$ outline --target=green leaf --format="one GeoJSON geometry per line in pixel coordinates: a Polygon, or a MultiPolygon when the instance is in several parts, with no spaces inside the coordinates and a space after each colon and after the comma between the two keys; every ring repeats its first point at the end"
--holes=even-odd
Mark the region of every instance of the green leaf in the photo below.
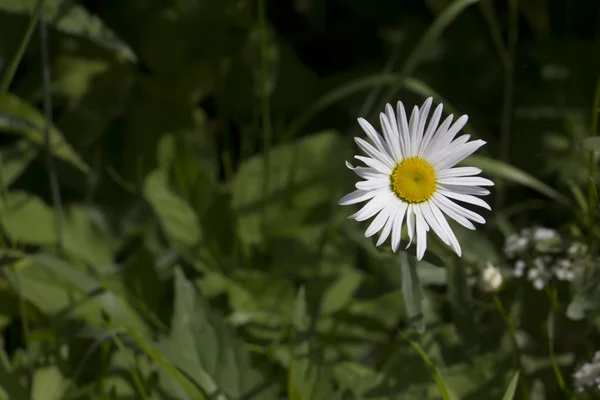
{"type": "MultiPolygon", "coordinates": [[[[136,61],[135,53],[124,42],[120,40],[110,28],[99,18],[87,10],[83,5],[71,4],[62,0],[47,0],[43,2],[45,12],[50,21],[54,22],[54,27],[61,32],[88,39],[99,45],[117,52],[118,55],[130,61],[136,61]]],[[[0,4],[0,9],[8,12],[22,14],[30,15],[38,3],[38,0],[3,0],[0,4]]]]}
{"type": "Polygon", "coordinates": [[[59,400],[63,399],[65,384],[65,380],[57,366],[49,366],[37,369],[33,377],[32,391],[31,400],[59,400]]]}
{"type": "Polygon", "coordinates": [[[107,272],[112,270],[113,258],[113,252],[118,241],[112,237],[111,232],[107,229],[107,224],[99,210],[89,207],[75,205],[67,208],[64,218],[64,241],[65,251],[90,265],[99,272],[107,272]]]}
{"type": "Polygon", "coordinates": [[[325,292],[321,301],[320,312],[325,315],[332,314],[344,308],[351,300],[355,291],[358,289],[363,279],[363,274],[353,270],[349,270],[342,273],[342,274],[325,292]]]}
{"type": "Polygon", "coordinates": [[[294,357],[288,373],[288,399],[293,400],[333,400],[338,398],[335,393],[333,386],[332,375],[330,368],[321,365],[310,341],[310,335],[308,330],[310,323],[305,297],[305,291],[302,287],[298,292],[296,299],[294,321],[296,345],[294,351],[294,357]]]}
{"type": "Polygon", "coordinates": [[[31,162],[38,154],[39,150],[35,145],[24,139],[18,140],[15,144],[4,147],[0,151],[0,184],[7,188],[18,179],[27,168],[31,162]]]}
{"type": "Polygon", "coordinates": [[[564,205],[569,205],[570,201],[565,196],[536,178],[519,169],[501,161],[482,156],[472,155],[459,164],[462,164],[477,167],[483,170],[484,174],[517,183],[537,191],[559,202],[564,205]]]}
{"type": "Polygon", "coordinates": [[[57,244],[56,224],[55,216],[51,208],[40,199],[25,192],[17,191],[6,192],[5,201],[0,201],[0,217],[6,235],[14,241],[23,243],[34,244],[53,245],[57,244]]]}
{"type": "Polygon", "coordinates": [[[161,169],[157,169],[152,172],[146,177],[143,190],[144,195],[156,214],[163,229],[168,238],[177,243],[189,246],[193,246],[199,242],[201,237],[200,224],[197,216],[191,206],[169,188],[168,183],[167,175],[165,171],[161,169]]]}
{"type": "Polygon", "coordinates": [[[300,226],[308,223],[321,224],[329,218],[332,200],[337,194],[341,196],[340,190],[344,190],[342,175],[345,171],[344,160],[350,157],[350,150],[346,142],[335,132],[323,132],[291,143],[273,148],[269,155],[269,170],[265,171],[265,163],[262,155],[253,157],[242,164],[232,182],[232,204],[238,215],[238,235],[247,244],[258,244],[264,239],[261,225],[263,217],[270,235],[296,234],[300,226]],[[265,181],[268,177],[268,187],[264,189],[265,181]]]}
{"type": "Polygon", "coordinates": [[[590,137],[583,139],[582,144],[585,149],[591,151],[596,151],[596,152],[600,151],[600,137],[596,136],[592,136],[594,137],[590,137]]]}
{"type": "Polygon", "coordinates": [[[13,365],[6,352],[3,345],[0,349],[0,398],[2,398],[3,392],[7,395],[5,398],[9,400],[16,399],[26,399],[30,397],[27,389],[27,381],[28,373],[27,369],[19,365],[13,365]]]}
{"type": "MultiPolygon", "coordinates": [[[[15,133],[23,136],[39,146],[44,146],[44,140],[45,118],[37,109],[22,99],[10,93],[6,93],[0,100],[0,128],[10,133],[15,133]]],[[[90,169],[74,150],[57,128],[51,126],[50,133],[51,142],[50,144],[52,152],[56,157],[72,165],[85,173],[90,172],[90,169]]]]}
{"type": "MultiPolygon", "coordinates": [[[[211,397],[231,400],[240,398],[261,387],[263,381],[259,373],[252,367],[249,355],[242,347],[242,343],[225,323],[222,317],[208,307],[205,301],[197,292],[193,285],[177,268],[175,274],[175,307],[169,339],[161,344],[162,353],[211,397]]],[[[259,398],[274,398],[272,392],[262,390],[259,398]]]]}
{"type": "Polygon", "coordinates": [[[507,389],[502,399],[503,400],[513,400],[515,395],[516,390],[519,379],[519,372],[518,373],[517,371],[511,380],[507,389]]]}
{"type": "Polygon", "coordinates": [[[127,327],[135,330],[141,334],[148,334],[148,326],[119,294],[121,290],[118,283],[102,282],[79,266],[70,264],[52,255],[39,253],[18,261],[11,270],[6,271],[7,278],[12,285],[23,297],[49,316],[60,315],[71,315],[82,318],[95,325],[103,326],[107,324],[106,316],[110,317],[110,323],[117,327],[127,327]]]}
{"type": "Polygon", "coordinates": [[[417,272],[417,261],[414,257],[410,256],[405,253],[399,253],[399,257],[401,258],[402,280],[402,291],[408,317],[411,323],[419,333],[423,333],[425,330],[425,325],[423,313],[421,286],[417,272]]]}

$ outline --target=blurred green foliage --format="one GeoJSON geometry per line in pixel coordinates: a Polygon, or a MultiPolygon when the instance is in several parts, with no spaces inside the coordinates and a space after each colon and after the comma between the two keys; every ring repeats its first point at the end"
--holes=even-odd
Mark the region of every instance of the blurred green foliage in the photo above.
{"type": "Polygon", "coordinates": [[[583,0],[430,0],[414,2],[338,0],[251,1],[243,0],[45,0],[0,0],[0,222],[2,230],[0,292],[0,398],[21,400],[116,399],[290,399],[294,400],[373,399],[594,399],[598,391],[576,392],[570,375],[600,348],[597,197],[596,193],[597,113],[600,99],[600,3],[583,0]],[[416,262],[413,248],[393,255],[386,244],[377,249],[337,201],[355,185],[344,163],[354,152],[352,137],[361,134],[355,119],[360,115],[373,121],[384,102],[420,103],[428,95],[445,104],[445,111],[470,115],[465,132],[489,142],[478,155],[466,160],[498,183],[488,201],[494,206],[484,227],[475,232],[453,226],[465,254],[459,259],[432,237],[424,261],[416,262]],[[524,227],[542,224],[561,232],[564,247],[572,241],[587,243],[589,251],[577,261],[577,279],[553,283],[538,292],[524,280],[511,278],[512,264],[503,251],[504,239],[524,227]],[[487,293],[477,285],[479,272],[490,261],[506,278],[499,294],[487,293]],[[48,19],[50,63],[43,65],[39,18],[48,19]],[[43,87],[42,69],[51,68],[51,85],[43,87]],[[52,129],[44,106],[52,99],[52,129]],[[54,163],[46,158],[48,136],[54,163]]]}

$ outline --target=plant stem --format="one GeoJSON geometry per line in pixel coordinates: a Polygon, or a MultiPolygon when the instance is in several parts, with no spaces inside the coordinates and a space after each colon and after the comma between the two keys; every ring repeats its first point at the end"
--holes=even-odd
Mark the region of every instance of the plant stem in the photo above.
{"type": "MultiPolygon", "coordinates": [[[[595,171],[596,167],[595,152],[590,150],[589,159],[588,185],[589,227],[594,226],[595,220],[595,215],[597,192],[595,181],[595,171]]],[[[598,125],[598,117],[600,106],[600,76],[597,81],[592,109],[590,132],[590,136],[592,137],[597,135],[598,125]]]]}
{"type": "Polygon", "coordinates": [[[516,336],[516,332],[510,319],[499,297],[495,293],[493,296],[493,301],[498,311],[501,316],[506,327],[509,332],[510,337],[516,354],[516,358],[521,377],[522,377],[519,381],[521,387],[522,395],[524,400],[530,400],[529,390],[526,379],[526,375],[522,360],[522,356],[517,340],[516,336]]]}

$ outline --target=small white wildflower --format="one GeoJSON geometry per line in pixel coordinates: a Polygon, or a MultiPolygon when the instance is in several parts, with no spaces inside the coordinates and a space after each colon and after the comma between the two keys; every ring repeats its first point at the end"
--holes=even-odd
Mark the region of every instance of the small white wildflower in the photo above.
{"type": "Polygon", "coordinates": [[[574,279],[574,273],[572,263],[569,259],[559,259],[554,266],[553,270],[555,275],[557,279],[564,281],[570,281],[574,279]]]}
{"type": "Polygon", "coordinates": [[[525,235],[512,234],[507,237],[505,242],[504,251],[508,258],[514,258],[518,254],[524,252],[527,248],[529,244],[529,237],[525,235]]]}
{"type": "Polygon", "coordinates": [[[516,277],[523,277],[526,266],[526,264],[524,260],[523,260],[520,259],[515,262],[513,274],[516,277]]]}
{"type": "Polygon", "coordinates": [[[588,363],[584,363],[573,375],[575,389],[579,392],[583,392],[587,388],[594,387],[600,390],[600,351],[595,353],[594,359],[588,363]]]}
{"type": "Polygon", "coordinates": [[[479,282],[479,286],[482,291],[487,292],[495,292],[499,290],[503,282],[503,278],[500,270],[488,262],[485,269],[482,271],[481,276],[479,282]]]}
{"type": "Polygon", "coordinates": [[[543,289],[547,282],[552,278],[552,274],[547,267],[548,257],[536,257],[533,261],[534,267],[529,269],[527,278],[532,282],[534,287],[538,290],[543,289]]]}
{"type": "Polygon", "coordinates": [[[533,231],[532,238],[535,242],[540,242],[549,240],[559,238],[559,234],[554,230],[549,228],[541,227],[535,227],[533,231]]]}
{"type": "Polygon", "coordinates": [[[568,255],[572,257],[583,256],[587,251],[587,247],[588,246],[583,243],[579,242],[573,242],[569,247],[567,251],[568,255]]]}

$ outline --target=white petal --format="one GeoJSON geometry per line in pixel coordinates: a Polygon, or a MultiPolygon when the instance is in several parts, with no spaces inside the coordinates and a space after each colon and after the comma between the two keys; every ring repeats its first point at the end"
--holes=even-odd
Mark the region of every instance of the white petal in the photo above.
{"type": "Polygon", "coordinates": [[[443,105],[439,104],[436,108],[425,132],[423,139],[419,145],[419,149],[418,154],[422,158],[424,154],[424,150],[428,147],[430,143],[434,133],[438,126],[441,116],[443,109],[443,105]]]}
{"type": "Polygon", "coordinates": [[[453,177],[466,176],[479,175],[482,171],[481,169],[474,167],[456,167],[454,168],[446,169],[436,172],[437,178],[444,178],[453,177]]]}
{"type": "Polygon", "coordinates": [[[487,143],[482,140],[476,140],[465,144],[459,148],[455,150],[450,151],[445,157],[438,162],[433,165],[435,169],[446,169],[452,167],[473,153],[482,146],[487,143]]]}
{"type": "Polygon", "coordinates": [[[425,100],[420,110],[420,114],[418,123],[417,127],[416,142],[416,148],[414,149],[415,155],[419,155],[419,148],[423,138],[425,128],[425,124],[432,104],[433,99],[434,98],[430,97],[425,100]]]}
{"type": "Polygon", "coordinates": [[[480,215],[457,204],[452,201],[439,193],[435,193],[434,196],[442,203],[445,208],[453,210],[457,214],[472,221],[477,222],[482,224],[485,223],[485,219],[480,215]]]}
{"type": "Polygon", "coordinates": [[[392,229],[392,240],[391,238],[392,249],[395,253],[398,249],[401,241],[401,236],[403,223],[405,215],[409,206],[408,203],[403,202],[399,201],[399,207],[397,212],[394,218],[392,229]]]}
{"type": "Polygon", "coordinates": [[[455,192],[451,190],[441,189],[443,188],[438,188],[438,192],[443,195],[449,198],[472,204],[491,210],[491,208],[486,202],[479,198],[474,196],[455,192]]]}
{"type": "Polygon", "coordinates": [[[457,119],[447,131],[442,133],[438,138],[438,143],[436,146],[438,150],[446,148],[452,141],[456,135],[464,126],[468,120],[468,115],[464,115],[457,119]]]}
{"type": "Polygon", "coordinates": [[[380,161],[392,169],[395,168],[396,164],[390,157],[387,153],[379,151],[363,139],[356,136],[354,139],[358,146],[370,157],[376,159],[380,161]]]}
{"type": "Polygon", "coordinates": [[[363,118],[358,118],[359,124],[373,143],[378,150],[383,153],[388,153],[386,154],[391,155],[389,148],[383,140],[381,136],[370,123],[363,118]]]}
{"type": "Polygon", "coordinates": [[[382,178],[374,178],[363,181],[357,182],[355,185],[356,188],[360,190],[367,190],[382,189],[390,186],[390,178],[385,176],[382,178]]]}
{"type": "Polygon", "coordinates": [[[391,215],[391,213],[395,211],[394,207],[388,203],[373,220],[365,232],[365,237],[370,237],[381,230],[384,226],[391,215]]]}
{"type": "Polygon", "coordinates": [[[357,190],[342,197],[338,202],[339,205],[349,205],[359,203],[371,199],[377,195],[382,193],[383,191],[377,192],[379,191],[369,191],[357,190]]]}
{"type": "Polygon", "coordinates": [[[494,184],[492,181],[485,178],[479,177],[451,177],[449,178],[442,178],[437,180],[440,184],[449,185],[474,186],[493,186],[494,184]]]}
{"type": "Polygon", "coordinates": [[[417,155],[418,144],[417,139],[417,129],[419,121],[420,112],[418,107],[414,105],[411,115],[409,123],[409,138],[406,157],[413,157],[417,155]]]}
{"type": "Polygon", "coordinates": [[[392,171],[392,169],[380,161],[372,158],[361,156],[355,155],[354,157],[359,160],[362,161],[368,166],[376,170],[381,173],[389,175],[391,175],[392,171]]]}
{"type": "Polygon", "coordinates": [[[387,203],[385,194],[381,194],[374,197],[365,204],[359,211],[352,215],[347,218],[354,219],[358,221],[363,221],[368,219],[372,217],[379,212],[385,207],[387,203]]]}
{"type": "Polygon", "coordinates": [[[451,191],[457,193],[472,195],[481,196],[485,196],[490,194],[489,190],[475,186],[448,185],[448,186],[438,183],[440,188],[443,188],[451,191]]]}
{"type": "Polygon", "coordinates": [[[415,213],[416,225],[417,259],[420,260],[423,258],[427,245],[427,240],[426,238],[429,228],[427,224],[421,214],[418,206],[413,206],[415,213]]]}
{"type": "Polygon", "coordinates": [[[429,224],[439,237],[448,245],[461,257],[461,248],[457,239],[445,218],[439,208],[431,202],[427,202],[423,204],[423,214],[429,224]]]}
{"type": "Polygon", "coordinates": [[[409,238],[409,242],[406,247],[407,248],[412,244],[414,228],[414,216],[413,205],[409,204],[407,211],[407,231],[409,238]]]}
{"type": "Polygon", "coordinates": [[[431,141],[427,147],[423,151],[423,157],[427,159],[432,159],[432,156],[436,154],[440,148],[439,144],[441,140],[442,135],[447,131],[453,119],[453,114],[449,114],[433,134],[431,141]]]}
{"type": "Polygon", "coordinates": [[[408,149],[410,137],[410,133],[408,123],[404,106],[402,102],[398,100],[397,107],[397,111],[396,115],[397,119],[397,124],[399,129],[401,140],[402,149],[403,157],[408,157],[408,149]]]}
{"type": "Polygon", "coordinates": [[[424,202],[418,206],[423,217],[426,221],[432,228],[433,230],[440,238],[445,244],[450,245],[450,242],[448,236],[445,231],[441,228],[434,215],[431,209],[431,202],[424,202]]]}
{"type": "Polygon", "coordinates": [[[393,143],[389,144],[389,145],[392,150],[392,154],[395,156],[395,160],[398,164],[404,157],[403,142],[403,138],[399,130],[395,114],[393,108],[390,104],[386,104],[385,113],[387,121],[395,139],[393,143]]]}
{"type": "Polygon", "coordinates": [[[451,218],[461,225],[469,229],[474,230],[476,229],[474,225],[466,218],[462,216],[456,212],[451,208],[446,206],[444,202],[439,199],[445,199],[444,196],[434,194],[431,200],[436,207],[449,217],[451,218]]]}
{"type": "Polygon", "coordinates": [[[399,210],[392,210],[391,212],[390,210],[390,215],[386,222],[376,243],[376,246],[379,246],[385,242],[385,241],[388,237],[392,229],[395,216],[398,211],[399,210]]]}
{"type": "Polygon", "coordinates": [[[373,178],[384,177],[388,175],[383,174],[372,168],[368,167],[355,167],[347,161],[345,163],[347,167],[357,174],[360,177],[364,179],[369,179],[373,178]]]}

